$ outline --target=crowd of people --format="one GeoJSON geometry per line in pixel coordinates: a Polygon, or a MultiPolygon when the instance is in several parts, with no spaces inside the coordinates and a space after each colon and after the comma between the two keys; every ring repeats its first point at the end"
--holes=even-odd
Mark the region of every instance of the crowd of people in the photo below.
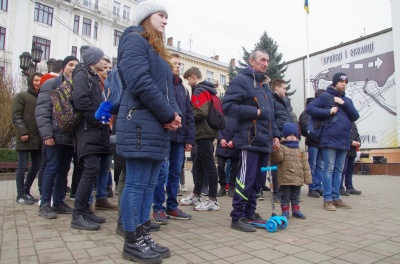
{"type": "Polygon", "coordinates": [[[193,216],[177,207],[192,206],[195,211],[220,211],[219,198],[227,194],[232,197],[231,228],[246,232],[256,232],[255,223],[267,222],[257,211],[257,199],[263,199],[263,191],[268,191],[266,175],[260,168],[275,165],[279,168],[272,176],[274,201],[281,203],[282,215],[289,219],[291,207],[293,218],[303,219],[307,218],[300,210],[300,187],[306,183],[309,187],[308,196],[316,198],[323,196],[323,209],[334,212],[338,208],[351,208],[340,196],[362,193],[353,187],[352,179],[356,149],[361,145],[355,122],[359,115],[352,102],[345,94],[348,78],[343,72],[333,75],[332,84],[325,90],[316,90],[315,99],[307,98],[307,106],[298,121],[286,96],[286,82],[281,79],[270,80],[266,75],[270,59],[267,51],[257,48],[250,53],[248,65],[231,80],[222,101],[222,108],[227,126],[219,131],[209,124],[209,114],[217,91],[212,83],[203,80],[201,72],[197,67],[190,68],[182,75],[192,89],[191,93],[184,87],[180,74],[180,55],[169,53],[164,44],[163,36],[168,16],[167,8],[154,1],[146,1],[139,4],[136,15],[137,26],[127,27],[119,42],[117,67],[124,89],[119,109],[107,124],[96,118],[95,113],[107,98],[104,91],[104,82],[112,65],[101,49],[93,46],[82,46],[80,50],[82,62],[72,55],[57,61],[53,72],[43,75],[37,72],[28,77],[28,91],[19,93],[14,99],[12,118],[17,131],[18,168],[16,173],[17,203],[30,205],[39,202],[39,216],[48,219],[56,218],[58,214],[72,214],[71,228],[85,230],[98,230],[107,219],[93,214],[96,209],[118,211],[116,234],[124,236],[123,256],[134,261],[158,263],[172,254],[169,249],[157,243],[151,238],[150,231],[156,231],[170,219],[190,220],[193,216]],[[55,89],[69,81],[73,86],[72,102],[75,110],[81,117],[71,132],[61,129],[55,118],[52,94],[55,89]],[[178,195],[186,189],[184,171],[185,151],[192,151],[194,190],[178,201],[178,195]],[[320,123],[321,137],[316,141],[307,136],[310,119],[320,123]],[[118,205],[111,204],[108,199],[113,195],[111,169],[114,158],[115,194],[118,194],[118,205]],[[38,173],[40,200],[33,197],[30,190],[38,173]],[[308,153],[299,146],[300,135],[305,137],[308,153]],[[74,208],[69,207],[65,202],[67,192],[74,201],[74,208]],[[67,180],[71,162],[73,166],[72,181],[69,188],[67,180]],[[117,135],[115,145],[110,144],[111,134],[117,135]],[[29,155],[32,163],[25,179],[29,155]]]}

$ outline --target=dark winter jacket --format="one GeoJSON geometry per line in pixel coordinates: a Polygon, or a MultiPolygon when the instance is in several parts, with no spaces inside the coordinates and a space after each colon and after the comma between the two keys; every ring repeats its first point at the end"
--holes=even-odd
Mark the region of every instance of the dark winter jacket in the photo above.
{"type": "Polygon", "coordinates": [[[144,28],[140,27],[128,27],[122,35],[118,49],[118,64],[124,80],[127,86],[123,96],[118,115],[117,135],[117,154],[127,158],[146,158],[156,160],[165,160],[167,156],[167,149],[170,140],[168,130],[163,126],[175,120],[175,112],[182,116],[175,99],[174,90],[172,86],[172,71],[169,65],[138,32],[142,32],[144,28]]]}
{"type": "Polygon", "coordinates": [[[64,145],[68,145],[72,146],[72,131],[66,132],[60,129],[52,115],[53,113],[53,105],[51,99],[51,92],[60,85],[61,85],[65,78],[63,75],[58,76],[58,77],[45,81],[41,87],[38,97],[35,112],[37,125],[41,136],[44,140],[52,138],[54,139],[56,144],[64,145]]]}
{"type": "Polygon", "coordinates": [[[283,98],[279,97],[279,95],[274,92],[272,92],[275,104],[274,103],[275,115],[275,122],[282,136],[282,131],[284,123],[288,123],[292,122],[291,110],[291,106],[286,105],[290,103],[287,99],[286,103],[283,98]]]}
{"type": "Polygon", "coordinates": [[[16,150],[40,150],[42,147],[42,140],[39,134],[35,118],[35,109],[38,95],[33,86],[33,79],[36,74],[32,74],[28,79],[28,92],[21,92],[16,95],[13,102],[11,115],[12,117],[12,121],[17,131],[16,140],[16,150]],[[20,136],[24,136],[28,134],[28,141],[22,141],[20,136]]]}
{"type": "Polygon", "coordinates": [[[193,114],[192,106],[190,96],[188,91],[182,84],[182,79],[178,77],[174,77],[173,86],[175,94],[175,98],[179,108],[182,113],[182,119],[181,121],[182,127],[175,131],[170,131],[170,141],[173,142],[183,144],[191,144],[193,147],[195,143],[195,124],[193,114]]]}
{"type": "Polygon", "coordinates": [[[306,112],[314,118],[324,120],[319,145],[321,147],[329,147],[348,151],[350,147],[349,142],[351,130],[351,122],[355,121],[359,118],[359,114],[353,104],[352,100],[344,95],[345,93],[341,94],[332,87],[328,87],[325,92],[311,102],[306,108],[306,112]],[[334,97],[339,97],[344,100],[344,104],[340,105],[334,102],[334,97]],[[338,107],[338,112],[334,115],[330,115],[331,108],[336,106],[338,107]]]}
{"type": "Polygon", "coordinates": [[[208,117],[211,104],[212,100],[211,95],[216,95],[216,91],[213,84],[207,81],[202,81],[198,85],[194,87],[192,96],[191,101],[193,105],[193,110],[196,129],[196,136],[195,134],[196,141],[202,139],[214,139],[218,136],[218,131],[210,127],[207,122],[207,117],[208,117]]]}
{"type": "MultiPolygon", "coordinates": [[[[300,115],[299,118],[299,123],[300,131],[302,136],[306,137],[305,143],[307,146],[316,147],[318,148],[319,146],[319,142],[313,140],[309,137],[306,136],[308,136],[307,125],[309,117],[305,109],[300,115]]],[[[306,107],[315,99],[313,98],[307,98],[306,101],[306,107]]]]}
{"type": "Polygon", "coordinates": [[[351,136],[350,145],[350,149],[347,154],[347,156],[351,157],[355,157],[357,156],[357,152],[356,147],[351,145],[352,141],[356,141],[361,143],[360,135],[359,135],[357,127],[354,121],[353,123],[352,121],[351,126],[351,136]]]}
{"type": "Polygon", "coordinates": [[[78,158],[80,159],[85,156],[94,154],[97,155],[111,154],[109,143],[110,129],[108,124],[103,124],[95,118],[95,113],[104,100],[102,90],[100,84],[100,79],[98,75],[92,71],[90,67],[84,64],[78,64],[73,73],[73,104],[76,111],[80,113],[82,118],[74,130],[75,140],[76,141],[75,145],[78,158]]]}
{"type": "Polygon", "coordinates": [[[227,117],[225,117],[226,121],[226,127],[218,132],[217,142],[217,146],[215,156],[218,157],[235,158],[239,158],[239,151],[235,146],[235,142],[234,144],[234,148],[222,147],[220,143],[220,139],[225,139],[227,143],[233,140],[235,134],[234,123],[235,125],[235,120],[231,118],[227,117]]]}
{"type": "Polygon", "coordinates": [[[274,119],[274,102],[268,84],[262,82],[266,78],[263,74],[255,73],[248,67],[240,71],[240,73],[232,79],[223,99],[223,110],[225,115],[235,119],[235,134],[234,141],[237,148],[242,149],[268,153],[273,153],[273,138],[280,138],[280,133],[274,119]],[[261,110],[260,116],[257,116],[257,109],[261,110]]]}

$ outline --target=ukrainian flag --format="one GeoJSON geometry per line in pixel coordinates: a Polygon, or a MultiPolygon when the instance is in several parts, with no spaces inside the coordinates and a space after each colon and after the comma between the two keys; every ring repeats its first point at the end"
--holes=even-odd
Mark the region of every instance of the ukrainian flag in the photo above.
{"type": "Polygon", "coordinates": [[[304,5],[304,9],[307,13],[308,15],[309,13],[309,9],[308,0],[305,0],[304,5]]]}

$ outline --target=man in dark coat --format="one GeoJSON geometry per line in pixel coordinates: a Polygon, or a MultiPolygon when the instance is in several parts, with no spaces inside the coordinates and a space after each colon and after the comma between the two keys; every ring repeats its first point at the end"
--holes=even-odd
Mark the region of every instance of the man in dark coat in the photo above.
{"type": "Polygon", "coordinates": [[[340,193],[339,193],[341,177],[347,152],[350,148],[349,142],[351,131],[351,122],[355,122],[359,118],[359,114],[353,104],[352,100],[344,95],[348,81],[346,74],[338,72],[334,75],[332,81],[332,85],[327,88],[325,92],[311,102],[306,108],[306,112],[314,118],[324,120],[322,127],[321,136],[319,144],[324,165],[322,180],[323,184],[323,195],[324,199],[323,208],[328,211],[336,211],[336,208],[341,208],[350,209],[351,207],[340,199],[340,193]]]}
{"type": "Polygon", "coordinates": [[[71,223],[71,228],[86,230],[96,230],[100,228],[100,223],[105,222],[105,219],[93,215],[89,207],[88,201],[92,191],[92,187],[100,170],[100,165],[99,158],[104,155],[108,155],[111,153],[109,145],[110,130],[109,125],[101,122],[95,118],[95,114],[101,103],[105,100],[100,84],[100,79],[97,72],[104,70],[105,62],[103,59],[104,54],[101,49],[91,46],[81,46],[80,51],[84,64],[78,64],[74,71],[73,78],[74,89],[73,96],[73,103],[76,111],[80,113],[82,118],[74,130],[75,136],[75,143],[78,159],[82,160],[83,168],[83,172],[76,194],[73,216],[71,223]]]}
{"type": "Polygon", "coordinates": [[[256,199],[266,181],[266,174],[260,170],[263,167],[268,166],[269,158],[274,149],[279,149],[280,132],[275,122],[274,113],[273,100],[271,92],[268,84],[264,82],[266,78],[265,74],[267,70],[269,62],[269,56],[266,50],[256,49],[249,55],[249,65],[241,71],[231,81],[227,91],[223,99],[223,110],[225,115],[235,119],[235,136],[233,139],[237,148],[241,150],[240,157],[239,172],[237,176],[235,193],[232,202],[233,210],[231,213],[232,222],[230,227],[245,232],[254,232],[256,228],[247,222],[252,221],[265,221],[256,211],[256,199]]]}
{"type": "Polygon", "coordinates": [[[40,87],[41,73],[36,72],[29,76],[27,81],[28,85],[28,91],[17,94],[14,99],[12,107],[12,121],[17,131],[16,142],[16,148],[18,155],[18,165],[16,173],[17,196],[16,203],[32,205],[37,200],[29,193],[34,180],[40,168],[41,162],[41,153],[42,141],[37,128],[34,112],[40,87]],[[28,166],[28,162],[29,154],[31,157],[32,165],[28,173],[24,184],[25,172],[28,166]]]}

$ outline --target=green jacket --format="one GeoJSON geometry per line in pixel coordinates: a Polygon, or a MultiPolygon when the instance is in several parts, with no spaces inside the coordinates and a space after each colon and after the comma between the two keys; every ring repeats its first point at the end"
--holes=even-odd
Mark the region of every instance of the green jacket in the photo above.
{"type": "Polygon", "coordinates": [[[16,150],[40,150],[42,147],[42,140],[39,134],[35,118],[35,111],[36,103],[38,95],[33,87],[32,81],[34,77],[37,73],[31,75],[28,79],[28,92],[21,92],[16,95],[13,102],[12,111],[12,121],[17,131],[16,142],[16,150]],[[22,141],[20,137],[25,135],[28,135],[28,141],[22,141]]]}

